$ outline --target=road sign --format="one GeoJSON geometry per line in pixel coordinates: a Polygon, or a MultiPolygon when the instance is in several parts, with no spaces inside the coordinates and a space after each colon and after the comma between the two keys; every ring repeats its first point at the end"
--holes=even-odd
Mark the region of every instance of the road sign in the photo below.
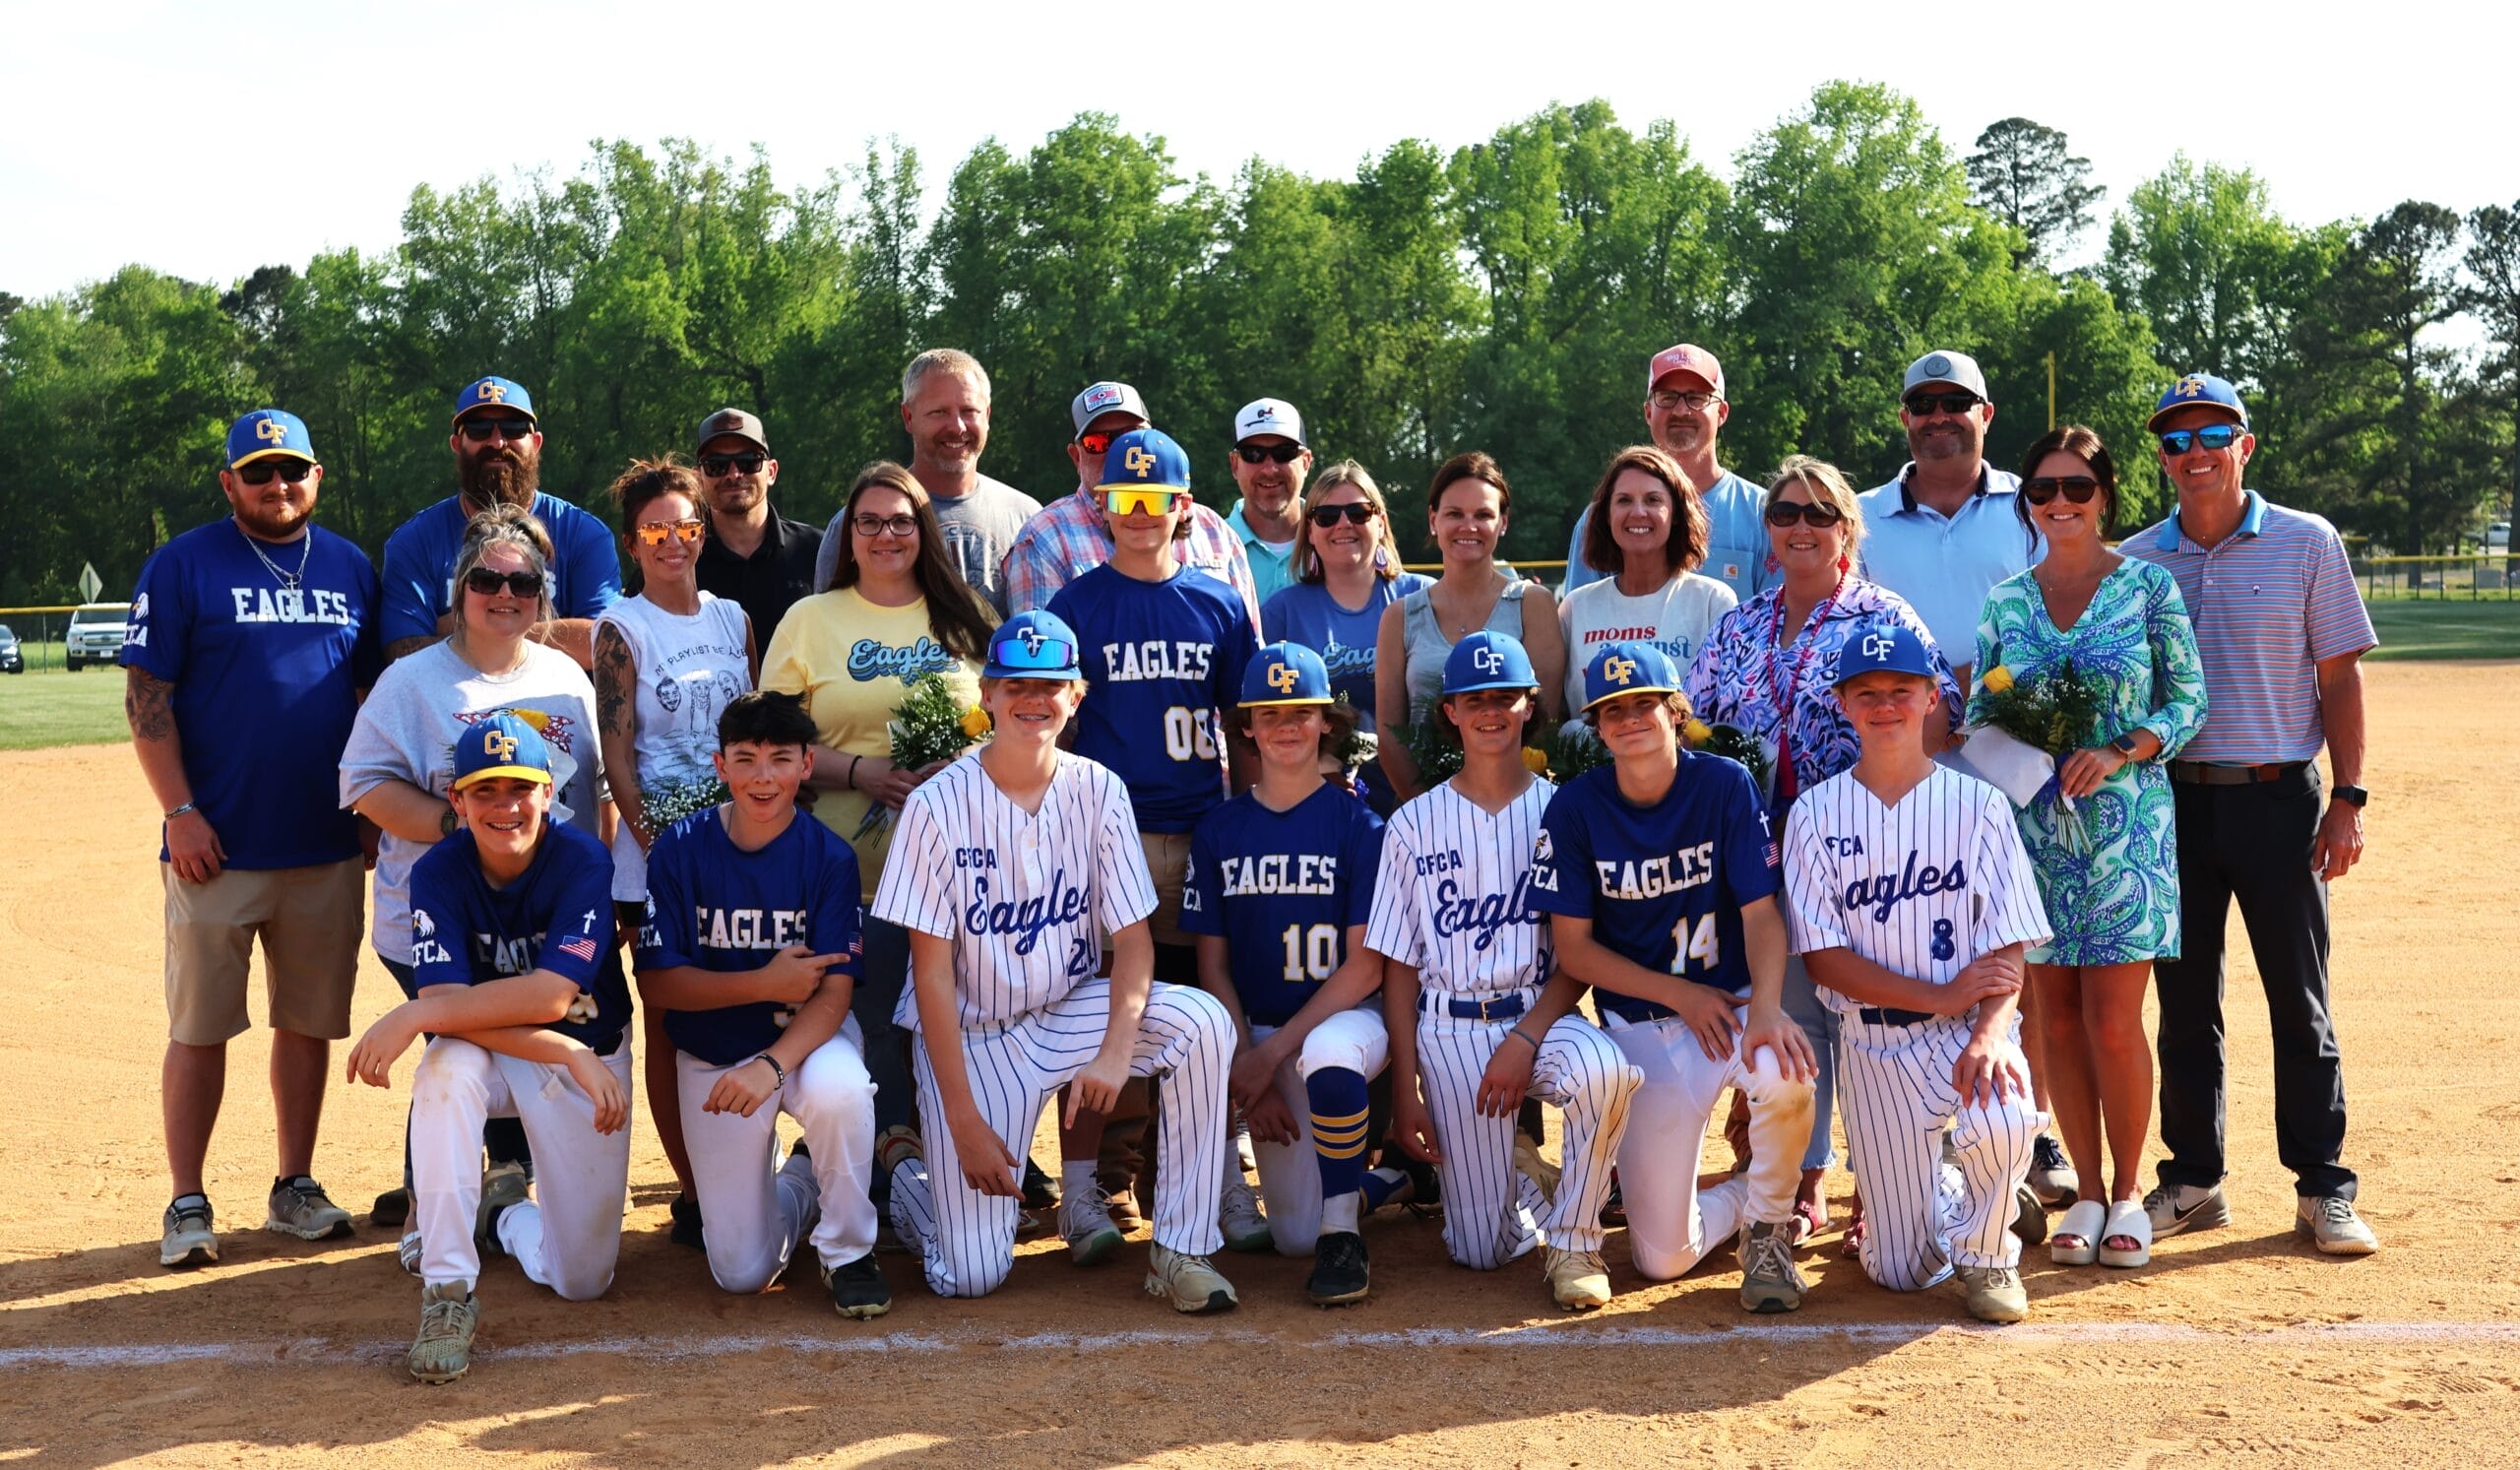
{"type": "Polygon", "coordinates": [[[103,585],[92,562],[83,564],[83,571],[78,584],[83,602],[92,603],[98,601],[103,585]]]}

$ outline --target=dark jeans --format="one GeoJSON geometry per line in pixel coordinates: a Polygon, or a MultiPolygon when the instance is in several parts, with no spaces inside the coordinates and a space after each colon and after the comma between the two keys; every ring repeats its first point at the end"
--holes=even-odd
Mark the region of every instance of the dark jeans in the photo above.
{"type": "MultiPolygon", "coordinates": [[[[483,1145],[491,1163],[521,1163],[531,1170],[532,1156],[522,1119],[517,1118],[493,1118],[485,1120],[482,1133],[483,1145]]],[[[397,962],[379,955],[380,960],[408,998],[416,998],[413,967],[407,963],[397,962]]],[[[411,1187],[408,1116],[402,1187],[409,1191],[411,1187]]],[[[611,962],[617,964],[617,951],[611,962]]]]}
{"type": "MultiPolygon", "coordinates": [[[[906,929],[868,915],[863,918],[860,975],[852,990],[851,1014],[859,1023],[866,1066],[875,1087],[875,1126],[878,1134],[895,1125],[916,1126],[914,1088],[910,1058],[911,1032],[894,1024],[895,1009],[908,983],[910,960],[906,929]]],[[[890,1176],[878,1169],[869,1194],[879,1208],[889,1199],[890,1176]]]]}
{"type": "Polygon", "coordinates": [[[2309,855],[2321,811],[2321,783],[2314,763],[2276,782],[2236,786],[2174,785],[2182,913],[2180,958],[2158,960],[2161,1131],[2169,1156],[2158,1168],[2164,1185],[2212,1186],[2226,1175],[2225,924],[2236,898],[2269,1004],[2273,1050],[2277,1147],[2280,1161],[2295,1174],[2300,1195],[2355,1197],[2357,1177],[2338,1163],[2348,1123],[2340,1058],[2328,1005],[2329,934],[2325,883],[2309,868],[2309,855]]]}

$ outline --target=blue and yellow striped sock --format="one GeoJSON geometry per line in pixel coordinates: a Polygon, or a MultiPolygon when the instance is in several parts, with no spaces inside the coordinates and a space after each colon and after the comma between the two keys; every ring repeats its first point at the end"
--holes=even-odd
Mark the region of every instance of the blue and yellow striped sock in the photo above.
{"type": "Polygon", "coordinates": [[[1368,1116],[1368,1103],[1365,1079],[1357,1072],[1343,1068],[1324,1068],[1311,1073],[1305,1084],[1316,1147],[1323,1198],[1331,1199],[1359,1189],[1364,1176],[1363,1156],[1368,1116]]]}

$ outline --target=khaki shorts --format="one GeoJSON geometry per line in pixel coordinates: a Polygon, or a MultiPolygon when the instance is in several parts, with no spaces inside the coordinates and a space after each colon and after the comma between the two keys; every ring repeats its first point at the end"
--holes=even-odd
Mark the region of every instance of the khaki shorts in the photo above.
{"type": "Polygon", "coordinates": [[[1154,943],[1195,947],[1196,936],[1181,929],[1179,922],[1192,835],[1139,832],[1143,856],[1153,880],[1159,905],[1149,919],[1154,943]]]}
{"type": "Polygon", "coordinates": [[[327,1040],[346,1038],[363,922],[363,861],[352,857],[336,863],[276,870],[225,869],[206,884],[186,882],[161,863],[165,896],[165,987],[172,1041],[193,1046],[218,1046],[249,1029],[245,994],[254,938],[262,937],[268,1017],[272,1028],[327,1040]]]}

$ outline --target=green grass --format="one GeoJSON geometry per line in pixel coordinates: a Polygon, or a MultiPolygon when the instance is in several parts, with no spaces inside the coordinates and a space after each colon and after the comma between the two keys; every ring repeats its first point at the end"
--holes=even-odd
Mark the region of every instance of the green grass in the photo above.
{"type": "Polygon", "coordinates": [[[0,674],[0,750],[33,749],[59,745],[120,741],[129,737],[122,706],[124,679],[120,669],[103,665],[69,673],[60,669],[56,649],[52,668],[31,668],[21,674],[0,674]]]}
{"type": "Polygon", "coordinates": [[[2494,659],[2520,659],[2520,600],[2492,597],[2471,600],[2455,597],[2442,601],[2378,600],[2367,604],[2381,645],[2370,657],[2373,662],[2494,659]]]}

